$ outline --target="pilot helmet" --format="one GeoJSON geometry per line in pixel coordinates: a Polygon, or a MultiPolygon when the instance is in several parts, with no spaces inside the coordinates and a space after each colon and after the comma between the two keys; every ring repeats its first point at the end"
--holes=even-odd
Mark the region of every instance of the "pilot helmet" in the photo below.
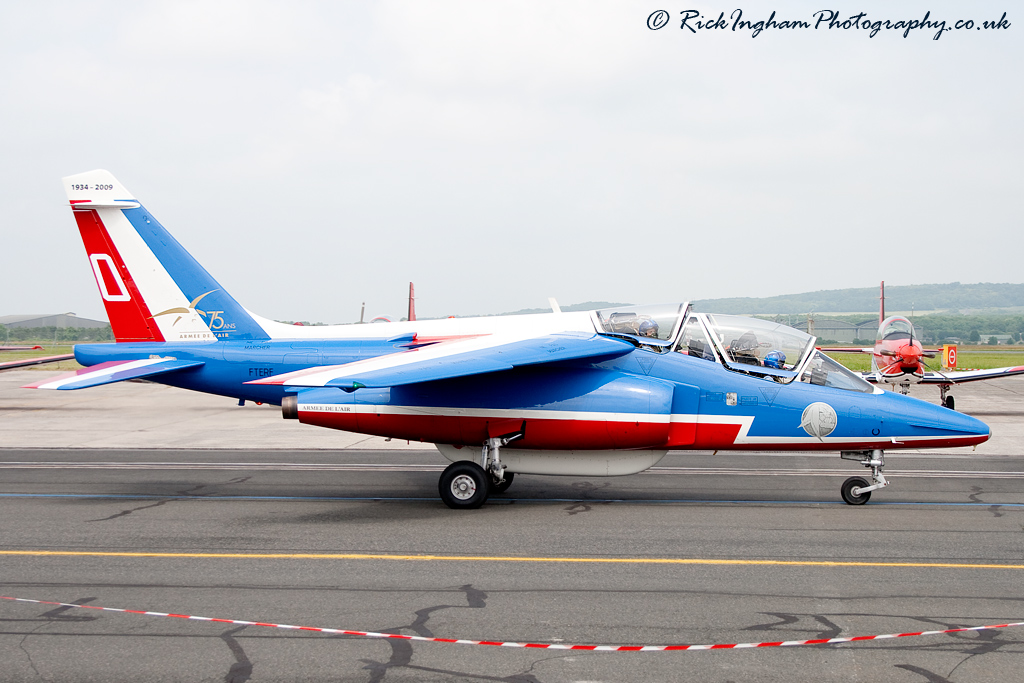
{"type": "Polygon", "coordinates": [[[763,366],[781,370],[784,369],[784,365],[786,360],[786,356],[781,350],[773,350],[766,354],[763,360],[763,366]]]}
{"type": "Polygon", "coordinates": [[[657,322],[651,319],[646,319],[641,322],[639,326],[639,335],[647,337],[657,337],[659,328],[657,322]]]}

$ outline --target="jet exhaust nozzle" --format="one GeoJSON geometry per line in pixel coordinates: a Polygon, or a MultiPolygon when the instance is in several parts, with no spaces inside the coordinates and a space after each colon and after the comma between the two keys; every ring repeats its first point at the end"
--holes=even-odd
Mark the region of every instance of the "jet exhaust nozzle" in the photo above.
{"type": "Polygon", "coordinates": [[[282,415],[283,419],[298,419],[298,400],[296,395],[287,395],[282,400],[282,415]]]}

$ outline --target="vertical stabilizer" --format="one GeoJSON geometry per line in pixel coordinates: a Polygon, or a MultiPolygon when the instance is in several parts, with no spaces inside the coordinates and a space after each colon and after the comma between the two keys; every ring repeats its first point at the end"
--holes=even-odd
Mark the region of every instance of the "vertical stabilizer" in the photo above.
{"type": "Polygon", "coordinates": [[[64,178],[64,183],[115,338],[119,341],[214,341],[218,339],[268,339],[267,333],[108,171],[96,170],[64,178]]]}

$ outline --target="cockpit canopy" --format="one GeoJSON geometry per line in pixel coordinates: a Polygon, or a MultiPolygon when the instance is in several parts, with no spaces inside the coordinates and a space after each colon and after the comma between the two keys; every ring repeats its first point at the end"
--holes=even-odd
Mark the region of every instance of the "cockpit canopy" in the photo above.
{"type": "Polygon", "coordinates": [[[804,332],[772,321],[742,316],[689,313],[688,303],[641,306],[625,306],[594,311],[592,315],[597,331],[602,334],[628,338],[642,350],[659,353],[677,352],[712,362],[720,361],[730,370],[785,384],[797,380],[811,384],[868,393],[875,389],[860,377],[814,348],[815,338],[804,332]]]}
{"type": "Polygon", "coordinates": [[[796,370],[813,349],[813,337],[799,330],[771,321],[740,316],[708,314],[707,319],[716,341],[730,363],[769,367],[780,370],[796,370]]]}
{"type": "Polygon", "coordinates": [[[682,317],[688,306],[688,304],[670,304],[635,306],[624,306],[594,311],[594,320],[599,332],[609,334],[630,336],[645,344],[652,344],[665,347],[674,340],[682,317]]]}
{"type": "Polygon", "coordinates": [[[875,389],[860,377],[815,348],[815,337],[793,328],[766,320],[739,316],[706,314],[704,318],[727,368],[782,383],[789,383],[796,380],[816,385],[871,394],[875,389]]]}
{"type": "Polygon", "coordinates": [[[896,339],[909,339],[913,337],[913,326],[911,322],[902,317],[893,316],[887,319],[880,325],[879,331],[876,337],[876,341],[896,339]]]}

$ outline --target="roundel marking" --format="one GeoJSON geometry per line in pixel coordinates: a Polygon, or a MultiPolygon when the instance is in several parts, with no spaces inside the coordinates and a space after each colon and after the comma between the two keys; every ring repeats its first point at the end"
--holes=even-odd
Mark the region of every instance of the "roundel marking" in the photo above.
{"type": "Polygon", "coordinates": [[[830,434],[836,429],[838,418],[835,409],[827,403],[816,402],[807,406],[804,410],[801,417],[801,426],[810,436],[821,438],[830,434]]]}

